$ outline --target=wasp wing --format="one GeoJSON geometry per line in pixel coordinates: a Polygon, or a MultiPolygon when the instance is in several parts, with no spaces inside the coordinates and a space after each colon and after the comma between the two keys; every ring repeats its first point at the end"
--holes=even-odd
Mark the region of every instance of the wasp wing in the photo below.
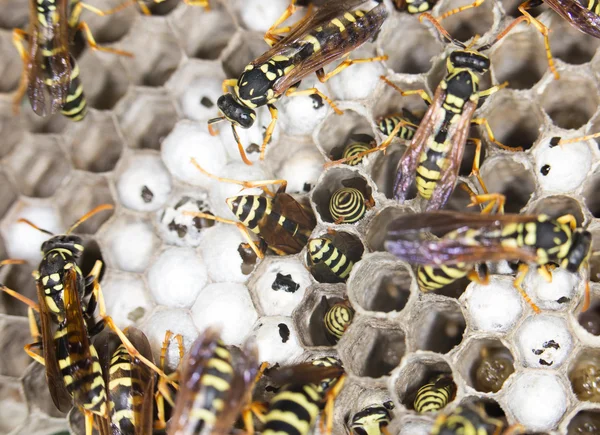
{"type": "Polygon", "coordinates": [[[43,352],[44,356],[47,382],[52,399],[56,407],[62,412],[67,412],[73,405],[71,396],[66,388],[58,363],[54,337],[51,326],[52,320],[44,298],[44,289],[38,281],[37,287],[37,291],[40,310],[40,318],[43,352]]]}
{"type": "Polygon", "coordinates": [[[272,370],[269,374],[269,378],[274,382],[280,385],[289,384],[300,385],[312,383],[317,383],[323,379],[334,378],[339,378],[344,372],[342,365],[336,365],[328,366],[316,365],[309,362],[289,366],[283,367],[272,370]]]}
{"type": "Polygon", "coordinates": [[[544,2],[571,24],[581,31],[593,37],[600,38],[600,16],[588,9],[581,3],[575,0],[544,0],[544,2]]]}
{"type": "Polygon", "coordinates": [[[432,135],[435,126],[438,124],[443,113],[441,107],[445,97],[445,93],[439,86],[434,96],[432,104],[427,110],[417,129],[413,138],[404,154],[398,163],[396,179],[394,185],[394,199],[404,203],[410,187],[415,180],[416,170],[419,164],[420,157],[426,146],[428,138],[432,135]]]}

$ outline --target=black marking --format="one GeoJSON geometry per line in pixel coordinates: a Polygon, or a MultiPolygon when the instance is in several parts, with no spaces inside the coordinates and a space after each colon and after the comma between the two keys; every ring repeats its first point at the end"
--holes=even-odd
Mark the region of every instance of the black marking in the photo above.
{"type": "Polygon", "coordinates": [[[569,298],[564,296],[560,298],[557,300],[557,304],[558,303],[562,304],[570,302],[572,300],[569,298]]]}
{"type": "Polygon", "coordinates": [[[549,144],[551,148],[558,145],[561,139],[561,137],[554,137],[550,140],[549,144]]]}
{"type": "Polygon", "coordinates": [[[553,362],[547,362],[546,360],[540,359],[539,360],[539,364],[541,365],[548,366],[552,366],[553,364],[553,362]]]}
{"type": "Polygon", "coordinates": [[[313,187],[311,183],[307,183],[305,182],[303,186],[303,191],[307,193],[310,192],[310,191],[312,188],[313,187]]]}
{"type": "Polygon", "coordinates": [[[282,290],[289,293],[295,293],[299,289],[300,285],[293,280],[291,274],[284,275],[278,272],[276,278],[271,287],[275,291],[280,291],[282,290]]]}
{"type": "Polygon", "coordinates": [[[280,323],[279,325],[278,323],[279,330],[279,334],[282,340],[282,343],[286,343],[289,339],[290,335],[290,331],[288,326],[284,323],[280,323]]]}
{"type": "Polygon", "coordinates": [[[317,110],[324,106],[324,103],[322,97],[316,94],[312,94],[308,96],[313,100],[313,109],[317,110]]]}
{"type": "Polygon", "coordinates": [[[550,171],[551,168],[550,165],[546,164],[547,165],[543,165],[540,171],[542,175],[547,176],[550,171]]]}
{"type": "Polygon", "coordinates": [[[539,349],[532,349],[533,354],[536,355],[541,355],[544,351],[545,350],[539,349]]]}
{"type": "Polygon", "coordinates": [[[273,393],[277,393],[280,389],[280,387],[272,386],[273,385],[268,385],[264,388],[266,392],[273,393]]]}
{"type": "Polygon", "coordinates": [[[251,143],[245,150],[247,154],[255,153],[259,153],[260,151],[260,147],[259,145],[255,143],[251,143]]]}
{"type": "Polygon", "coordinates": [[[546,341],[548,342],[543,343],[542,347],[546,348],[544,349],[552,348],[556,349],[560,349],[560,345],[553,340],[546,341]]]}
{"type": "Polygon", "coordinates": [[[207,108],[211,108],[214,107],[214,102],[207,97],[205,96],[201,98],[200,103],[202,105],[207,108]]]}
{"type": "Polygon", "coordinates": [[[153,192],[145,185],[142,187],[141,196],[142,200],[146,203],[150,203],[153,200],[154,196],[153,192]]]}
{"type": "Polygon", "coordinates": [[[168,230],[177,232],[178,237],[181,238],[185,237],[187,233],[188,229],[185,225],[183,225],[176,223],[173,219],[168,225],[168,230]]]}

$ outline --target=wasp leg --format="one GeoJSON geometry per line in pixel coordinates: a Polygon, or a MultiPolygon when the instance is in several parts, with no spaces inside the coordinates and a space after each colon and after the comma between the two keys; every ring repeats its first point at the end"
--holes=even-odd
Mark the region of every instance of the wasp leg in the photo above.
{"type": "Polygon", "coordinates": [[[487,194],[476,195],[471,197],[471,203],[468,205],[471,206],[480,205],[488,201],[488,204],[482,209],[481,214],[490,214],[495,208],[499,214],[504,214],[504,207],[506,200],[505,195],[496,193],[491,194],[487,193],[487,194]]]}
{"type": "MultiPolygon", "coordinates": [[[[258,402],[251,402],[242,412],[242,421],[243,421],[245,430],[248,435],[254,435],[255,431],[254,432],[253,415],[260,421],[264,423],[264,415],[266,412],[267,408],[265,404],[258,402]]],[[[250,386],[248,390],[253,391],[254,387],[259,380],[263,376],[264,372],[268,366],[268,362],[263,362],[260,366],[252,384],[250,386]]]]}
{"type": "Polygon", "coordinates": [[[203,7],[206,12],[210,11],[210,5],[209,0],[183,0],[185,4],[192,6],[196,6],[203,7]]]}
{"type": "Polygon", "coordinates": [[[222,83],[222,89],[224,94],[229,93],[229,87],[235,87],[238,83],[237,79],[225,79],[222,83]]]}
{"type": "Polygon", "coordinates": [[[27,73],[28,69],[29,57],[28,53],[24,45],[23,41],[27,39],[28,35],[26,32],[20,29],[13,29],[13,43],[17,50],[23,62],[23,68],[18,87],[13,98],[13,113],[18,116],[20,103],[27,90],[28,80],[27,73]]]}
{"type": "Polygon", "coordinates": [[[291,89],[286,92],[286,95],[292,97],[292,96],[313,95],[317,95],[327,102],[335,112],[335,113],[339,115],[343,114],[343,111],[337,107],[337,105],[328,97],[320,91],[314,87],[312,88],[300,91],[294,90],[296,89],[291,89]]]}
{"type": "MultiPolygon", "coordinates": [[[[296,0],[292,0],[290,4],[282,14],[269,29],[268,29],[263,38],[268,45],[271,46],[275,45],[281,38],[281,33],[286,33],[292,30],[295,26],[295,25],[278,28],[283,23],[296,12],[297,8],[295,4],[296,0]]],[[[312,11],[313,4],[310,4],[308,8],[307,13],[304,18],[299,22],[302,22],[312,11]]]]}
{"type": "Polygon", "coordinates": [[[387,85],[393,88],[403,96],[418,95],[424,100],[427,105],[431,105],[432,101],[430,97],[425,90],[421,89],[411,90],[405,91],[400,88],[395,84],[390,81],[384,76],[380,76],[380,79],[384,81],[387,85]]]}
{"type": "Polygon", "coordinates": [[[151,14],[147,6],[140,0],[127,0],[122,3],[111,9],[106,10],[102,10],[96,7],[89,4],[83,2],[79,2],[75,5],[71,14],[70,21],[78,21],[83,8],[97,15],[102,16],[106,16],[114,14],[131,6],[137,3],[142,11],[146,16],[151,14]]]}
{"type": "Polygon", "coordinates": [[[92,293],[94,287],[98,281],[101,271],[103,264],[100,260],[96,260],[94,266],[90,272],[85,279],[85,291],[84,293],[86,296],[92,293]]]}
{"type": "Polygon", "coordinates": [[[45,366],[45,359],[39,352],[42,345],[42,337],[40,332],[35,318],[33,313],[34,309],[30,307],[28,310],[28,318],[30,333],[34,341],[33,343],[28,344],[24,346],[24,350],[32,359],[41,364],[45,366]],[[38,348],[38,352],[31,350],[34,348],[38,348]]]}
{"type": "Polygon", "coordinates": [[[385,427],[381,427],[381,429],[380,429],[382,434],[385,435],[391,435],[387,428],[385,427]]]}
{"type": "Polygon", "coordinates": [[[324,83],[348,67],[354,64],[365,63],[370,62],[383,61],[388,59],[388,55],[384,55],[380,56],[368,58],[358,59],[347,59],[340,63],[335,69],[325,75],[323,69],[317,70],[317,76],[321,83],[324,83]]]}
{"type": "Polygon", "coordinates": [[[551,284],[552,280],[551,268],[547,264],[545,265],[541,265],[538,267],[538,271],[540,275],[542,275],[547,282],[551,284]]]}
{"type": "Polygon", "coordinates": [[[589,279],[586,283],[584,293],[584,303],[581,312],[584,312],[588,310],[590,306],[591,301],[590,292],[590,284],[589,279]]]}
{"type": "MultiPolygon", "coordinates": [[[[557,81],[560,77],[560,76],[556,69],[554,60],[551,52],[549,40],[549,29],[543,24],[538,20],[531,15],[527,10],[532,2],[531,0],[527,0],[517,8],[523,14],[524,18],[536,28],[543,36],[544,40],[545,49],[549,67],[555,78],[557,81]]],[[[508,27],[513,27],[515,24],[510,24],[512,25],[508,27]]]]}
{"type": "Polygon", "coordinates": [[[323,418],[321,421],[321,432],[327,435],[331,435],[333,426],[333,419],[334,401],[341,391],[344,385],[346,376],[347,375],[343,374],[339,378],[335,384],[326,394],[325,400],[326,404],[322,414],[323,418]]]}
{"type": "Polygon", "coordinates": [[[483,285],[488,285],[489,283],[489,273],[486,268],[484,272],[483,276],[479,274],[477,270],[474,269],[468,273],[467,278],[472,281],[478,284],[483,285]]]}
{"type": "Polygon", "coordinates": [[[563,139],[559,137],[552,138],[551,142],[550,143],[550,147],[553,147],[557,145],[563,145],[565,144],[581,142],[593,139],[600,137],[600,132],[575,138],[563,139]]]}
{"type": "Polygon", "coordinates": [[[570,214],[566,214],[557,218],[557,222],[561,224],[567,224],[570,226],[571,230],[575,230],[577,228],[577,224],[576,220],[574,216],[570,214]]]}
{"type": "Polygon", "coordinates": [[[91,49],[106,52],[128,57],[134,57],[132,53],[125,51],[117,49],[102,46],[98,45],[87,23],[82,21],[77,27],[85,36],[87,42],[91,49]]]}
{"type": "Polygon", "coordinates": [[[472,166],[472,170],[470,175],[476,177],[484,193],[487,195],[488,191],[482,178],[480,174],[480,161],[481,157],[482,143],[480,139],[470,138],[467,142],[475,145],[475,153],[472,166]]]}
{"type": "Polygon", "coordinates": [[[515,287],[528,304],[529,304],[536,314],[541,312],[540,310],[527,294],[522,287],[522,284],[527,273],[529,269],[528,265],[524,263],[521,263],[518,268],[517,275],[513,283],[515,287]]]}
{"type": "Polygon", "coordinates": [[[453,9],[445,13],[438,17],[436,18],[440,21],[449,17],[450,16],[468,9],[479,7],[480,5],[484,3],[485,0],[477,0],[470,4],[461,6],[453,9]]]}
{"type": "MultiPolygon", "coordinates": [[[[155,399],[157,411],[158,422],[155,422],[154,429],[161,430],[166,428],[165,405],[165,400],[171,407],[175,407],[175,405],[170,389],[169,391],[168,383],[164,378],[160,378],[157,385],[157,391],[155,395],[155,399]]],[[[166,354],[171,340],[174,336],[178,344],[180,363],[181,364],[184,354],[183,337],[179,334],[175,334],[171,331],[167,329],[161,348],[159,366],[164,372],[166,365],[166,354]]],[[[176,381],[178,378],[178,371],[168,375],[169,380],[176,381]]]]}
{"type": "Polygon", "coordinates": [[[278,118],[278,110],[272,104],[268,104],[267,106],[269,110],[271,116],[271,120],[269,124],[265,133],[263,143],[260,148],[260,160],[264,160],[267,145],[270,141],[278,118]]]}
{"type": "Polygon", "coordinates": [[[513,152],[522,151],[524,150],[520,147],[510,147],[503,144],[496,139],[491,128],[487,119],[483,118],[473,118],[470,124],[483,125],[486,130],[486,134],[488,135],[489,140],[502,149],[513,152]]]}

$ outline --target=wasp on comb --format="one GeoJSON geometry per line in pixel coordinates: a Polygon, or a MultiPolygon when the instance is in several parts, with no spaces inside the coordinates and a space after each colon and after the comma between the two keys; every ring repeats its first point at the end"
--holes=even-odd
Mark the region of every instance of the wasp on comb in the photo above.
{"type": "Polygon", "coordinates": [[[586,278],[584,311],[589,305],[589,259],[592,248],[592,236],[590,232],[578,226],[572,214],[553,219],[546,215],[519,215],[515,214],[491,215],[438,211],[434,212],[401,216],[392,222],[386,236],[385,248],[404,261],[417,265],[417,279],[422,292],[433,291],[466,276],[473,280],[487,283],[487,277],[481,278],[475,271],[475,265],[489,261],[521,261],[514,285],[536,313],[540,311],[521,286],[529,267],[528,263],[537,263],[539,272],[549,281],[552,277],[550,270],[555,264],[573,273],[584,270],[586,278]],[[425,232],[442,234],[439,240],[425,240],[425,232]]]}
{"type": "MultiPolygon", "coordinates": [[[[366,62],[385,60],[387,56],[381,56],[363,59],[346,59],[330,72],[326,74],[323,69],[328,64],[344,57],[376,35],[388,14],[385,6],[381,4],[368,11],[354,9],[366,0],[330,0],[293,26],[286,36],[277,35],[272,28],[265,36],[265,40],[272,48],[247,65],[238,79],[228,79],[223,82],[224,95],[218,99],[217,104],[223,116],[209,120],[209,127],[216,122],[227,120],[231,123],[233,134],[243,161],[247,164],[252,164],[247,157],[236,130],[236,125],[246,129],[251,127],[256,119],[256,108],[267,105],[272,119],[265,133],[263,143],[260,150],[260,159],[264,159],[266,148],[276,124],[278,113],[274,103],[283,96],[318,95],[332,107],[337,114],[342,113],[328,97],[315,88],[298,91],[301,80],[314,72],[323,83],[352,64],[366,62]]],[[[290,7],[276,23],[281,23],[296,10],[293,2],[290,7]]]]}

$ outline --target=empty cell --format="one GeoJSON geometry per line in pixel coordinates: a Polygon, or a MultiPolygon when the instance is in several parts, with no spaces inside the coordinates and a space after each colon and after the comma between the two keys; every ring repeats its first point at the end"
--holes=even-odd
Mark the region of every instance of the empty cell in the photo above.
{"type": "Polygon", "coordinates": [[[259,361],[265,361],[272,365],[278,363],[281,365],[288,365],[293,363],[302,355],[303,350],[298,340],[296,332],[290,318],[281,316],[269,316],[267,317],[262,317],[257,321],[251,334],[257,344],[259,356],[259,361]]]}
{"type": "MultiPolygon", "coordinates": [[[[460,41],[465,42],[477,35],[485,36],[491,30],[494,23],[493,9],[494,3],[486,1],[477,8],[473,8],[451,16],[443,21],[443,26],[452,36],[460,41]]],[[[452,0],[443,3],[438,12],[440,14],[461,6],[471,4],[473,0],[452,0]]]]}
{"type": "Polygon", "coordinates": [[[4,433],[9,433],[26,420],[28,413],[27,403],[22,391],[22,387],[17,379],[11,379],[3,378],[0,384],[0,397],[2,397],[0,404],[0,430],[4,433]]]}
{"type": "Polygon", "coordinates": [[[78,60],[78,64],[81,72],[80,77],[89,107],[99,110],[111,110],[125,94],[130,83],[130,79],[127,71],[122,62],[121,56],[110,54],[102,55],[87,49],[78,60]]]}
{"type": "Polygon", "coordinates": [[[380,378],[389,375],[394,368],[399,364],[406,351],[406,334],[400,326],[392,322],[367,318],[363,317],[355,319],[338,344],[339,353],[347,371],[357,376],[371,378],[380,378]]]}
{"type": "Polygon", "coordinates": [[[600,403],[600,352],[594,349],[585,349],[578,354],[571,363],[568,374],[572,389],[579,400],[600,403]]]}
{"type": "MultiPolygon", "coordinates": [[[[282,128],[287,134],[294,135],[310,135],[315,131],[331,110],[327,103],[320,95],[300,95],[282,99],[278,106],[280,110],[279,115],[282,128]]],[[[321,83],[315,78],[310,77],[302,82],[302,89],[307,89],[314,87],[329,97],[334,98],[329,93],[327,86],[321,83]]]]}
{"type": "Polygon", "coordinates": [[[516,343],[521,363],[526,367],[543,368],[558,368],[569,357],[573,344],[573,338],[568,330],[566,322],[561,318],[544,314],[540,314],[526,319],[516,333],[516,343]]]}
{"type": "Polygon", "coordinates": [[[132,148],[160,150],[162,142],[175,126],[177,119],[176,109],[170,97],[164,92],[147,89],[143,91],[138,88],[131,88],[124,98],[119,102],[115,109],[118,124],[127,144],[132,148]]]}
{"type": "Polygon", "coordinates": [[[108,260],[112,266],[124,271],[143,273],[150,263],[150,259],[159,246],[160,242],[154,233],[154,229],[150,223],[139,218],[122,215],[103,228],[103,234],[102,238],[105,245],[107,247],[106,252],[108,260]]]}
{"type": "Polygon", "coordinates": [[[294,309],[298,306],[304,295],[308,287],[312,283],[310,275],[302,263],[296,258],[287,258],[271,257],[265,259],[257,268],[249,285],[250,290],[256,297],[262,313],[268,316],[278,315],[287,316],[291,316],[294,309]]]}
{"type": "Polygon", "coordinates": [[[71,171],[69,160],[62,150],[59,140],[53,137],[37,135],[26,135],[7,158],[7,165],[11,171],[17,188],[20,193],[27,196],[46,198],[52,196],[59,188],[71,171]]]}
{"type": "Polygon", "coordinates": [[[197,299],[198,295],[208,282],[208,276],[206,266],[200,256],[192,248],[174,247],[161,252],[147,272],[147,279],[150,291],[154,299],[158,304],[170,307],[185,308],[191,307],[197,299]]]}
{"type": "Polygon", "coordinates": [[[246,256],[246,252],[240,245],[246,242],[246,240],[237,228],[231,225],[222,224],[218,224],[213,227],[203,230],[201,236],[199,246],[206,264],[209,276],[214,282],[229,282],[244,283],[248,278],[248,276],[254,269],[256,259],[255,255],[251,262],[246,256]]]}
{"type": "Polygon", "coordinates": [[[222,147],[219,138],[211,136],[205,127],[188,121],[179,121],[171,132],[162,143],[161,152],[162,159],[172,176],[182,181],[198,186],[207,187],[211,184],[212,180],[203,174],[189,160],[193,157],[204,169],[214,174],[219,174],[227,159],[226,154],[222,147]]]}
{"type": "Polygon", "coordinates": [[[19,54],[13,45],[11,32],[4,30],[0,30],[0,50],[5,57],[0,68],[0,93],[12,93],[17,90],[23,67],[19,54]]]}
{"type": "Polygon", "coordinates": [[[200,190],[194,192],[190,191],[180,192],[170,195],[170,201],[162,210],[159,214],[158,220],[159,226],[159,233],[164,241],[169,244],[183,246],[199,246],[202,235],[202,229],[212,227],[216,221],[187,214],[188,213],[211,213],[210,206],[207,193],[200,190]]]}
{"type": "Polygon", "coordinates": [[[475,340],[470,340],[457,358],[458,368],[463,378],[467,381],[468,385],[479,391],[486,393],[491,392],[495,393],[501,390],[509,376],[515,371],[513,355],[507,347],[499,340],[495,339],[479,339],[475,340]]]}
{"type": "MultiPolygon", "coordinates": [[[[35,262],[16,265],[6,265],[0,268],[0,283],[32,300],[37,301],[37,290],[36,283],[32,276],[33,271],[37,269],[38,265],[38,261],[35,262]]],[[[1,291],[0,296],[0,312],[13,316],[22,316],[26,318],[28,309],[27,305],[13,297],[1,291]]],[[[7,257],[3,254],[2,259],[7,257]]],[[[39,244],[37,247],[39,252],[39,244]]]]}
{"type": "Polygon", "coordinates": [[[481,169],[481,176],[489,192],[504,194],[506,198],[505,213],[519,213],[523,207],[527,204],[534,192],[535,188],[535,179],[530,170],[531,165],[528,160],[522,159],[516,160],[504,155],[498,155],[486,159],[481,169]]]}
{"type": "Polygon", "coordinates": [[[513,279],[505,277],[491,276],[489,285],[484,285],[473,283],[468,287],[464,297],[471,322],[472,327],[477,330],[492,332],[506,332],[514,326],[521,316],[523,309],[521,296],[513,285],[513,279]]]}
{"type": "MultiPolygon", "coordinates": [[[[23,390],[28,406],[38,410],[38,414],[42,413],[54,418],[64,418],[65,414],[60,412],[54,405],[51,398],[46,378],[45,368],[41,364],[37,364],[30,363],[21,379],[23,390]]],[[[27,431],[25,433],[31,433],[27,431]]]]}
{"type": "Polygon", "coordinates": [[[286,192],[299,194],[308,193],[312,190],[317,183],[319,177],[323,171],[323,167],[324,159],[313,144],[299,148],[283,150],[281,146],[276,151],[284,153],[287,158],[284,158],[280,167],[275,174],[277,178],[287,180],[287,185],[286,192]]]}
{"type": "Polygon", "coordinates": [[[0,183],[3,187],[0,193],[0,218],[2,218],[8,211],[12,205],[17,199],[17,195],[18,195],[16,186],[14,186],[8,175],[4,170],[0,169],[0,183]]]}
{"type": "Polygon", "coordinates": [[[519,423],[524,424],[529,430],[546,431],[554,429],[566,411],[568,404],[567,393],[561,379],[557,376],[556,372],[529,371],[516,374],[509,386],[503,401],[519,423]]]}
{"type": "Polygon", "coordinates": [[[551,119],[555,126],[564,129],[578,129],[583,126],[591,119],[597,108],[599,103],[598,95],[596,85],[588,78],[572,72],[569,75],[563,74],[560,80],[555,80],[548,84],[540,98],[540,103],[543,109],[551,119]]]}
{"type": "Polygon", "coordinates": [[[423,304],[417,312],[417,316],[411,324],[415,327],[415,336],[417,349],[422,350],[427,350],[438,353],[444,354],[450,351],[462,341],[466,326],[466,322],[458,304],[454,301],[448,300],[447,302],[434,304],[430,302],[423,301],[423,304]]]}
{"type": "Polygon", "coordinates": [[[164,205],[170,195],[172,186],[169,172],[158,154],[137,154],[126,159],[119,171],[118,179],[116,185],[121,202],[126,207],[138,211],[155,211],[164,205]]]}
{"type": "Polygon", "coordinates": [[[154,305],[146,289],[144,281],[140,276],[133,274],[125,274],[111,271],[107,277],[102,281],[102,290],[104,297],[107,311],[120,328],[124,328],[138,324],[152,312],[154,305]]]}
{"type": "Polygon", "coordinates": [[[536,173],[539,184],[544,191],[549,192],[570,192],[576,190],[585,181],[593,161],[593,157],[587,142],[579,142],[570,144],[555,146],[545,145],[537,148],[534,154],[536,165],[536,173]],[[579,170],[572,170],[576,168],[579,170]]]}
{"type": "Polygon", "coordinates": [[[567,431],[568,435],[592,435],[600,432],[600,413],[593,410],[584,410],[579,412],[572,418],[567,427],[567,431]]]}
{"type": "Polygon", "coordinates": [[[577,297],[577,293],[580,281],[577,274],[571,273],[561,268],[557,268],[551,271],[552,281],[548,282],[543,276],[538,273],[536,269],[531,269],[527,275],[523,284],[523,287],[530,296],[541,309],[559,310],[569,306],[572,299],[577,297]]]}
{"type": "Polygon", "coordinates": [[[200,330],[204,330],[209,327],[215,327],[219,329],[223,341],[229,345],[241,346],[256,321],[258,316],[251,299],[248,288],[244,284],[227,282],[211,284],[207,286],[199,293],[196,301],[191,310],[191,314],[196,327],[200,330]]]}
{"type": "Polygon", "coordinates": [[[90,111],[83,121],[76,123],[69,123],[66,134],[71,159],[75,168],[86,171],[101,173],[113,170],[122,154],[124,146],[122,136],[111,114],[97,111],[90,111]]]}
{"type": "MultiPolygon", "coordinates": [[[[103,16],[83,9],[82,14],[82,19],[88,23],[95,38],[99,44],[106,45],[120,40],[132,29],[132,25],[136,20],[139,13],[137,4],[121,10],[117,13],[107,16],[103,16]]],[[[104,11],[113,9],[123,4],[123,0],[90,0],[89,4],[104,11]]]]}
{"type": "Polygon", "coordinates": [[[551,50],[554,57],[561,60],[566,63],[574,65],[578,65],[587,63],[591,61],[600,46],[600,40],[579,30],[573,25],[563,18],[553,14],[551,22],[551,30],[549,37],[551,50]]]}
{"type": "Polygon", "coordinates": [[[2,333],[0,336],[0,346],[3,350],[0,359],[0,373],[3,377],[10,377],[17,378],[22,376],[25,372],[27,367],[32,359],[23,351],[23,347],[27,344],[33,341],[29,331],[28,323],[28,319],[14,316],[4,315],[0,315],[0,330],[2,333]]]}
{"type": "Polygon", "coordinates": [[[584,203],[594,218],[600,218],[600,198],[597,194],[600,188],[600,168],[596,168],[591,176],[588,176],[586,180],[583,185],[583,191],[584,203]]]}
{"type": "Polygon", "coordinates": [[[317,129],[316,136],[317,145],[327,156],[331,156],[334,149],[338,147],[342,147],[353,141],[353,136],[360,135],[368,135],[374,138],[374,133],[371,127],[369,120],[362,114],[350,109],[346,109],[342,115],[332,113],[320,124],[320,128],[317,129]]]}

